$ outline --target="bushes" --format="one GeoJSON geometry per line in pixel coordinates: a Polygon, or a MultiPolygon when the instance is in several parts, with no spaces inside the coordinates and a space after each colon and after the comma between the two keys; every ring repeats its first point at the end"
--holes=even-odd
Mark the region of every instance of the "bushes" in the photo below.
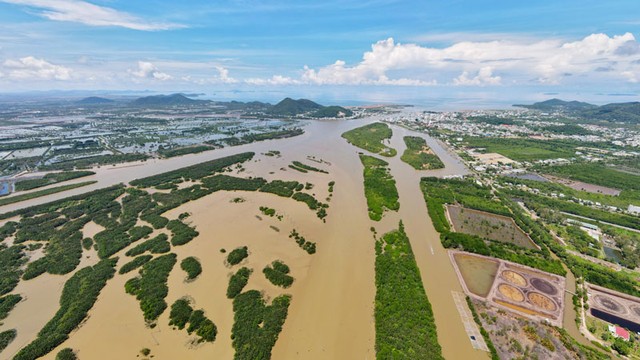
{"type": "Polygon", "coordinates": [[[297,244],[310,255],[315,253],[316,251],[316,244],[313,242],[308,241],[302,236],[301,236],[295,229],[290,232],[289,238],[294,238],[297,244]]]}
{"type": "Polygon", "coordinates": [[[375,312],[376,344],[376,359],[443,359],[440,346],[437,340],[437,331],[431,306],[425,292],[417,265],[408,239],[401,222],[399,229],[386,234],[380,239],[376,241],[376,260],[375,264],[376,284],[375,312]]]}
{"type": "Polygon", "coordinates": [[[288,166],[299,171],[305,172],[312,171],[321,173],[328,174],[328,172],[324,170],[316,168],[298,161],[293,161],[291,165],[288,166]]]}
{"type": "Polygon", "coordinates": [[[244,247],[240,247],[235,249],[229,253],[226,260],[228,264],[232,266],[238,264],[247,257],[248,257],[248,248],[249,247],[245,246],[244,247]]]}
{"type": "Polygon", "coordinates": [[[172,233],[171,245],[176,246],[184,245],[200,234],[196,230],[180,221],[181,220],[171,220],[167,225],[167,229],[169,229],[172,233]]]}
{"type": "Polygon", "coordinates": [[[217,159],[205,162],[195,165],[140,179],[134,180],[130,182],[131,185],[144,188],[157,186],[161,184],[183,179],[200,179],[213,173],[222,171],[225,168],[234,164],[244,162],[249,160],[255,155],[252,151],[238,154],[217,159]]]}
{"type": "Polygon", "coordinates": [[[74,270],[80,262],[82,254],[82,243],[81,245],[82,236],[82,232],[76,232],[68,237],[63,237],[64,235],[55,236],[49,243],[45,251],[45,256],[28,264],[22,279],[28,280],[36,277],[45,272],[52,274],[66,274],[74,270]]]}
{"type": "Polygon", "coordinates": [[[279,196],[286,197],[291,197],[299,184],[297,181],[290,181],[274,180],[270,182],[263,185],[260,189],[261,192],[266,192],[275,194],[279,196]]]}
{"type": "Polygon", "coordinates": [[[364,166],[364,188],[368,206],[369,216],[372,220],[377,221],[381,220],[383,213],[387,210],[397,211],[400,206],[398,193],[395,185],[395,181],[391,175],[387,167],[388,163],[377,158],[365,155],[360,155],[361,162],[364,166]]]}
{"type": "Polygon", "coordinates": [[[373,123],[357,128],[353,129],[342,134],[342,137],[346,139],[351,144],[365,150],[385,156],[392,157],[396,155],[396,150],[388,147],[383,144],[383,141],[392,138],[392,131],[385,123],[373,123]]]}
{"type": "Polygon", "coordinates": [[[199,276],[202,272],[202,268],[200,262],[194,257],[187,257],[181,261],[181,267],[187,274],[187,280],[193,280],[199,276]]]}
{"type": "Polygon", "coordinates": [[[5,244],[0,244],[0,296],[8,293],[14,289],[18,283],[22,274],[22,266],[27,262],[27,258],[24,252],[24,245],[14,245],[8,248],[5,244]]]}
{"type": "Polygon", "coordinates": [[[152,255],[143,255],[137,257],[131,261],[125,264],[120,268],[119,273],[120,275],[125,274],[144,265],[145,264],[150,261],[153,257],[152,255]]]}
{"type": "Polygon", "coordinates": [[[277,260],[270,265],[266,266],[263,270],[265,277],[274,285],[282,287],[287,288],[291,286],[294,280],[289,274],[290,270],[288,266],[281,261],[277,260]]]}
{"type": "Polygon", "coordinates": [[[170,320],[169,325],[171,326],[175,326],[179,329],[183,329],[189,321],[189,319],[193,311],[193,309],[190,305],[188,300],[184,299],[177,299],[171,307],[170,315],[169,316],[170,320]]]}
{"type": "Polygon", "coordinates": [[[233,191],[237,190],[248,191],[257,191],[268,182],[261,178],[246,179],[224,175],[215,175],[213,176],[204,178],[202,181],[203,186],[207,187],[212,191],[218,191],[222,190],[233,191]]]}
{"type": "Polygon", "coordinates": [[[255,290],[250,290],[235,297],[233,301],[234,319],[234,323],[232,329],[232,341],[235,351],[234,360],[250,360],[271,359],[271,351],[276,341],[288,314],[288,309],[290,302],[290,295],[282,295],[277,297],[273,300],[271,305],[267,305],[259,292],[255,290]]]}
{"type": "Polygon", "coordinates": [[[55,360],[75,360],[78,358],[77,357],[71,348],[67,348],[60,350],[56,356],[55,360]]]}
{"type": "Polygon", "coordinates": [[[417,170],[421,170],[440,169],[445,167],[443,162],[439,158],[438,156],[433,153],[426,143],[425,139],[421,137],[411,136],[406,136],[403,138],[407,147],[401,157],[402,161],[412,166],[417,170]]]}
{"type": "Polygon", "coordinates": [[[126,282],[125,287],[126,292],[135,296],[140,302],[140,306],[146,321],[153,321],[166,309],[167,305],[164,299],[168,293],[167,280],[170,272],[177,261],[175,253],[165,255],[161,256],[146,263],[139,272],[140,276],[132,279],[126,282]]]}
{"type": "Polygon", "coordinates": [[[17,335],[17,331],[15,329],[11,329],[3,332],[0,332],[0,352],[1,352],[14,340],[17,335]]]}
{"type": "Polygon", "coordinates": [[[0,298],[0,321],[6,318],[17,303],[19,303],[22,299],[21,295],[17,294],[10,294],[0,298]]]}
{"type": "Polygon", "coordinates": [[[253,271],[246,267],[243,267],[236,272],[236,273],[231,276],[229,280],[229,284],[227,290],[227,298],[231,299],[235,298],[239,294],[240,294],[248,282],[250,276],[253,271]]]}
{"type": "Polygon", "coordinates": [[[136,256],[148,251],[154,254],[158,254],[165,253],[170,251],[170,246],[168,240],[168,236],[161,233],[155,237],[142,243],[127,251],[126,254],[128,256],[136,256]]]}
{"type": "Polygon", "coordinates": [[[54,316],[43,328],[36,339],[17,353],[13,360],[35,359],[47,354],[67,339],[69,333],[75,329],[85,318],[88,312],[92,308],[107,280],[113,277],[115,264],[118,259],[106,259],[91,267],[87,267],[78,271],[65,283],[60,300],[60,308],[54,316]]]}

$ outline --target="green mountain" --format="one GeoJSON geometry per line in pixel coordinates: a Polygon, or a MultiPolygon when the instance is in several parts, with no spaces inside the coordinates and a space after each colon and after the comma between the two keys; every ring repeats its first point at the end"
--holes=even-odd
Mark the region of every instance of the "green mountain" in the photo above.
{"type": "Polygon", "coordinates": [[[205,100],[197,100],[191,99],[182,94],[172,94],[170,95],[161,95],[142,97],[135,100],[130,103],[130,105],[137,106],[180,106],[200,104],[209,102],[205,100]]]}
{"type": "Polygon", "coordinates": [[[305,99],[301,99],[295,100],[287,97],[272,107],[268,112],[273,115],[284,116],[294,116],[304,114],[313,111],[318,110],[324,107],[310,100],[305,99]]]}
{"type": "Polygon", "coordinates": [[[319,118],[342,117],[347,117],[353,115],[352,111],[339,106],[323,106],[307,99],[300,99],[296,100],[289,98],[285,98],[277,104],[272,107],[266,112],[271,115],[288,117],[292,116],[305,115],[310,117],[319,118]]]}
{"type": "Polygon", "coordinates": [[[115,102],[115,101],[110,99],[99,97],[91,96],[93,97],[88,97],[80,100],[76,103],[79,105],[96,105],[111,104],[115,102]]]}
{"type": "Polygon", "coordinates": [[[640,124],[640,102],[614,103],[599,106],[587,103],[575,101],[568,102],[557,99],[553,99],[536,103],[530,105],[513,105],[515,106],[544,111],[560,111],[578,118],[584,121],[591,122],[619,122],[633,124],[640,124]]]}
{"type": "Polygon", "coordinates": [[[345,117],[349,117],[353,115],[352,111],[343,107],[337,106],[327,106],[322,108],[311,114],[312,117],[319,118],[332,118],[345,117]]]}
{"type": "Polygon", "coordinates": [[[589,103],[576,101],[565,101],[556,98],[548,100],[542,102],[538,102],[531,105],[521,105],[517,104],[513,106],[544,111],[577,111],[581,110],[597,108],[597,106],[589,103]]]}

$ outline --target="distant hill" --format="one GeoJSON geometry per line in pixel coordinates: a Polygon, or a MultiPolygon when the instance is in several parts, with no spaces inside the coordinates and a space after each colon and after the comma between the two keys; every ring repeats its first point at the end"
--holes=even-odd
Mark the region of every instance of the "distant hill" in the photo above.
{"type": "Polygon", "coordinates": [[[565,101],[556,98],[548,100],[541,102],[537,102],[531,105],[521,105],[517,104],[513,106],[544,111],[551,111],[555,110],[566,111],[574,111],[597,108],[597,106],[589,103],[576,101],[565,101]]]}
{"type": "Polygon", "coordinates": [[[270,109],[269,113],[273,115],[286,116],[294,116],[307,113],[313,111],[323,108],[323,106],[316,103],[310,100],[302,99],[294,100],[290,98],[285,98],[270,109]]]}
{"type": "Polygon", "coordinates": [[[324,106],[307,99],[301,99],[295,100],[290,98],[286,98],[273,106],[266,112],[269,114],[279,116],[291,116],[306,115],[310,117],[320,118],[339,117],[348,117],[353,115],[352,111],[339,106],[324,106]]]}
{"type": "Polygon", "coordinates": [[[270,104],[257,101],[245,102],[234,101],[227,102],[215,102],[216,105],[222,106],[229,110],[235,110],[256,111],[267,111],[273,106],[270,104]]]}
{"type": "Polygon", "coordinates": [[[557,99],[552,99],[546,101],[535,103],[531,105],[513,105],[515,106],[544,111],[560,111],[577,117],[583,120],[591,122],[595,121],[618,122],[633,124],[640,124],[640,102],[617,103],[613,103],[601,106],[575,101],[568,102],[557,99]]]}
{"type": "Polygon", "coordinates": [[[312,117],[321,118],[328,118],[349,117],[354,113],[350,110],[340,106],[327,106],[322,108],[311,114],[312,117]]]}
{"type": "Polygon", "coordinates": [[[182,94],[172,94],[170,95],[159,95],[143,97],[137,99],[131,102],[130,105],[137,106],[179,106],[201,104],[209,102],[205,100],[197,100],[191,99],[182,94]]]}
{"type": "Polygon", "coordinates": [[[78,101],[77,104],[82,105],[94,105],[111,104],[115,102],[116,101],[109,99],[100,97],[96,97],[95,96],[91,97],[87,97],[78,101]]]}

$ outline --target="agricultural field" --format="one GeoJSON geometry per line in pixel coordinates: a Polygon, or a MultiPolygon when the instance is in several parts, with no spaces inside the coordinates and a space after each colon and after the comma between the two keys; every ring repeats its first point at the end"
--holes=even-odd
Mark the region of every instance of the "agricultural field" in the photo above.
{"type": "Polygon", "coordinates": [[[483,148],[488,153],[498,153],[512,160],[532,162],[539,160],[562,158],[570,158],[575,157],[576,147],[582,146],[578,143],[556,140],[539,140],[523,138],[497,138],[475,137],[464,137],[464,144],[471,148],[483,148]]]}
{"type": "Polygon", "coordinates": [[[517,226],[512,218],[481,211],[470,209],[455,205],[447,205],[447,211],[448,217],[451,221],[453,230],[459,232],[477,236],[495,241],[510,243],[522,247],[532,249],[538,249],[539,247],[517,226]]]}

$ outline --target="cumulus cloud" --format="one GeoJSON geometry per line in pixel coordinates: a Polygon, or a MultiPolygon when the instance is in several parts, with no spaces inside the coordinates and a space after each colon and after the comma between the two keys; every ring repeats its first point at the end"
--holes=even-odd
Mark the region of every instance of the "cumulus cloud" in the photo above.
{"type": "Polygon", "coordinates": [[[63,66],[53,64],[43,59],[39,59],[32,56],[28,56],[17,60],[9,59],[4,61],[3,66],[8,72],[8,77],[14,79],[37,79],[48,80],[69,80],[71,77],[71,69],[63,66]]]}
{"type": "Polygon", "coordinates": [[[216,79],[223,83],[229,84],[233,83],[237,83],[237,80],[229,76],[229,70],[221,66],[215,66],[216,70],[218,71],[218,75],[216,79]]]}
{"type": "Polygon", "coordinates": [[[102,26],[121,27],[135,30],[150,31],[166,30],[185,27],[183,25],[166,23],[157,23],[144,20],[125,12],[119,11],[112,8],[95,5],[86,1],[74,0],[0,0],[0,2],[26,6],[40,10],[39,15],[48,19],[56,21],[74,22],[92,26],[102,26]]]}
{"type": "Polygon", "coordinates": [[[144,79],[152,79],[159,80],[163,81],[173,79],[170,75],[160,71],[158,69],[155,65],[149,62],[138,61],[138,70],[129,70],[130,74],[137,78],[144,79]]]}
{"type": "Polygon", "coordinates": [[[631,33],[611,37],[605,34],[592,34],[578,41],[566,42],[554,39],[548,40],[539,40],[463,41],[444,48],[427,47],[416,44],[406,44],[396,43],[393,38],[379,41],[372,45],[371,50],[364,53],[361,61],[352,65],[340,60],[326,66],[315,69],[305,66],[301,78],[302,83],[319,84],[342,84],[415,85],[419,86],[447,83],[455,85],[473,85],[478,86],[497,85],[507,78],[513,82],[529,82],[533,79],[540,83],[557,83],[569,75],[590,75],[603,66],[611,68],[606,76],[629,81],[636,81],[640,70],[637,61],[640,54],[640,45],[631,33]],[[496,77],[495,72],[502,74],[496,77]]]}
{"type": "Polygon", "coordinates": [[[279,75],[275,75],[270,78],[250,78],[245,80],[245,83],[253,85],[295,85],[303,83],[299,80],[288,77],[279,75]]]}
{"type": "Polygon", "coordinates": [[[456,85],[468,86],[473,85],[495,85],[500,84],[501,80],[501,76],[493,76],[493,71],[491,67],[487,66],[480,69],[475,77],[470,78],[469,74],[466,70],[458,77],[454,79],[453,83],[456,85]]]}

